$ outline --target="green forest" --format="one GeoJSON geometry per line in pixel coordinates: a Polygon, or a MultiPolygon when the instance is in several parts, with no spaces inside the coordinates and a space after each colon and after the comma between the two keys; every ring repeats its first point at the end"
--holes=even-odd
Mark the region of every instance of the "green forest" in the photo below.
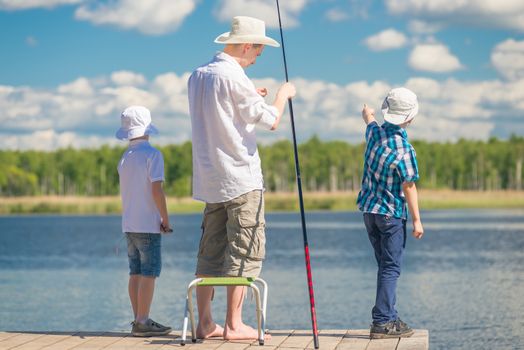
{"type": "MultiPolygon", "coordinates": [[[[60,149],[52,152],[0,150],[0,196],[69,195],[96,196],[119,194],[117,164],[125,147],[102,146],[96,149],[60,149]]],[[[507,140],[493,138],[487,141],[460,140],[453,143],[441,143],[418,141],[412,143],[416,150],[421,178],[418,184],[419,188],[483,191],[496,190],[523,190],[524,137],[514,136],[507,140]]],[[[304,191],[357,191],[360,187],[363,160],[364,144],[353,145],[342,141],[322,141],[316,136],[298,146],[304,191]]],[[[295,188],[295,169],[292,143],[286,140],[259,146],[266,187],[269,192],[292,192],[295,188]]],[[[191,195],[191,142],[181,144],[158,147],[164,155],[166,177],[165,190],[168,195],[182,197],[191,195]]]]}

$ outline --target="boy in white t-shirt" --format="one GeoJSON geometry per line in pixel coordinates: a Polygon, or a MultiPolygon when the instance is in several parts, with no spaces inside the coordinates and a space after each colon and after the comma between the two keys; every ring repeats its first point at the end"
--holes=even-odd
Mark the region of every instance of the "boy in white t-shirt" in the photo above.
{"type": "Polygon", "coordinates": [[[154,291],[155,279],[160,275],[161,265],[161,234],[171,232],[165,197],[163,190],[164,172],[164,165],[162,153],[149,144],[149,135],[158,133],[157,129],[152,125],[150,112],[147,108],[140,106],[130,106],[121,113],[121,128],[116,132],[116,137],[121,140],[129,140],[129,146],[124,153],[118,165],[118,169],[122,202],[122,231],[127,235],[128,253],[130,273],[128,289],[130,299],[135,317],[132,323],[132,335],[141,337],[167,335],[172,328],[164,326],[150,319],[149,313],[154,291]]]}

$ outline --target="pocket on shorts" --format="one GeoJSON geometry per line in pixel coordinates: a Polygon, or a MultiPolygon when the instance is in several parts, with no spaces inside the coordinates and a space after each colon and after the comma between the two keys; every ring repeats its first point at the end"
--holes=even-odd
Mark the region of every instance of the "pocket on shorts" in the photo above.
{"type": "Polygon", "coordinates": [[[233,216],[232,225],[228,229],[228,238],[231,248],[236,254],[256,260],[262,260],[265,256],[265,230],[264,205],[261,191],[254,191],[246,194],[247,200],[237,207],[233,209],[233,216]]]}

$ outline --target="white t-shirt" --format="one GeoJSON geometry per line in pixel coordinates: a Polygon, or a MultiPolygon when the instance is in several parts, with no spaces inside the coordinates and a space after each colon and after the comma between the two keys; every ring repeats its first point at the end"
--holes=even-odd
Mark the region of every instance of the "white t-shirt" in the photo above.
{"type": "Polygon", "coordinates": [[[161,219],[159,212],[155,204],[152,193],[152,183],[158,181],[164,181],[164,162],[161,152],[151,146],[147,140],[134,140],[129,143],[129,146],[122,156],[118,166],[118,170],[120,182],[120,189],[122,201],[122,232],[129,232],[154,233],[161,233],[160,229],[161,219]]]}
{"type": "Polygon", "coordinates": [[[278,116],[278,109],[272,105],[266,104],[263,98],[258,94],[254,85],[238,62],[226,53],[220,52],[208,63],[196,69],[189,78],[188,85],[189,106],[192,124],[193,176],[193,198],[210,203],[224,202],[256,189],[263,189],[263,180],[259,155],[256,142],[255,125],[260,125],[270,130],[278,116]]]}

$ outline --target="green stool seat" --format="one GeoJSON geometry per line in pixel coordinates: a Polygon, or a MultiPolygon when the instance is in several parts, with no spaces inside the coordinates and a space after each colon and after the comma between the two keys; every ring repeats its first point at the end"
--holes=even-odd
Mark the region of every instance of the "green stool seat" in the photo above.
{"type": "Polygon", "coordinates": [[[256,303],[257,320],[258,326],[258,340],[260,345],[264,345],[264,335],[266,316],[267,297],[268,291],[267,284],[262,278],[240,277],[206,277],[195,279],[189,283],[187,290],[186,303],[183,326],[182,333],[181,345],[184,346],[186,342],[188,322],[188,313],[189,315],[189,320],[191,324],[192,342],[196,343],[196,326],[195,322],[192,297],[193,291],[197,286],[245,286],[251,288],[255,297],[256,303]],[[262,287],[262,299],[261,294],[260,287],[262,287]]]}

